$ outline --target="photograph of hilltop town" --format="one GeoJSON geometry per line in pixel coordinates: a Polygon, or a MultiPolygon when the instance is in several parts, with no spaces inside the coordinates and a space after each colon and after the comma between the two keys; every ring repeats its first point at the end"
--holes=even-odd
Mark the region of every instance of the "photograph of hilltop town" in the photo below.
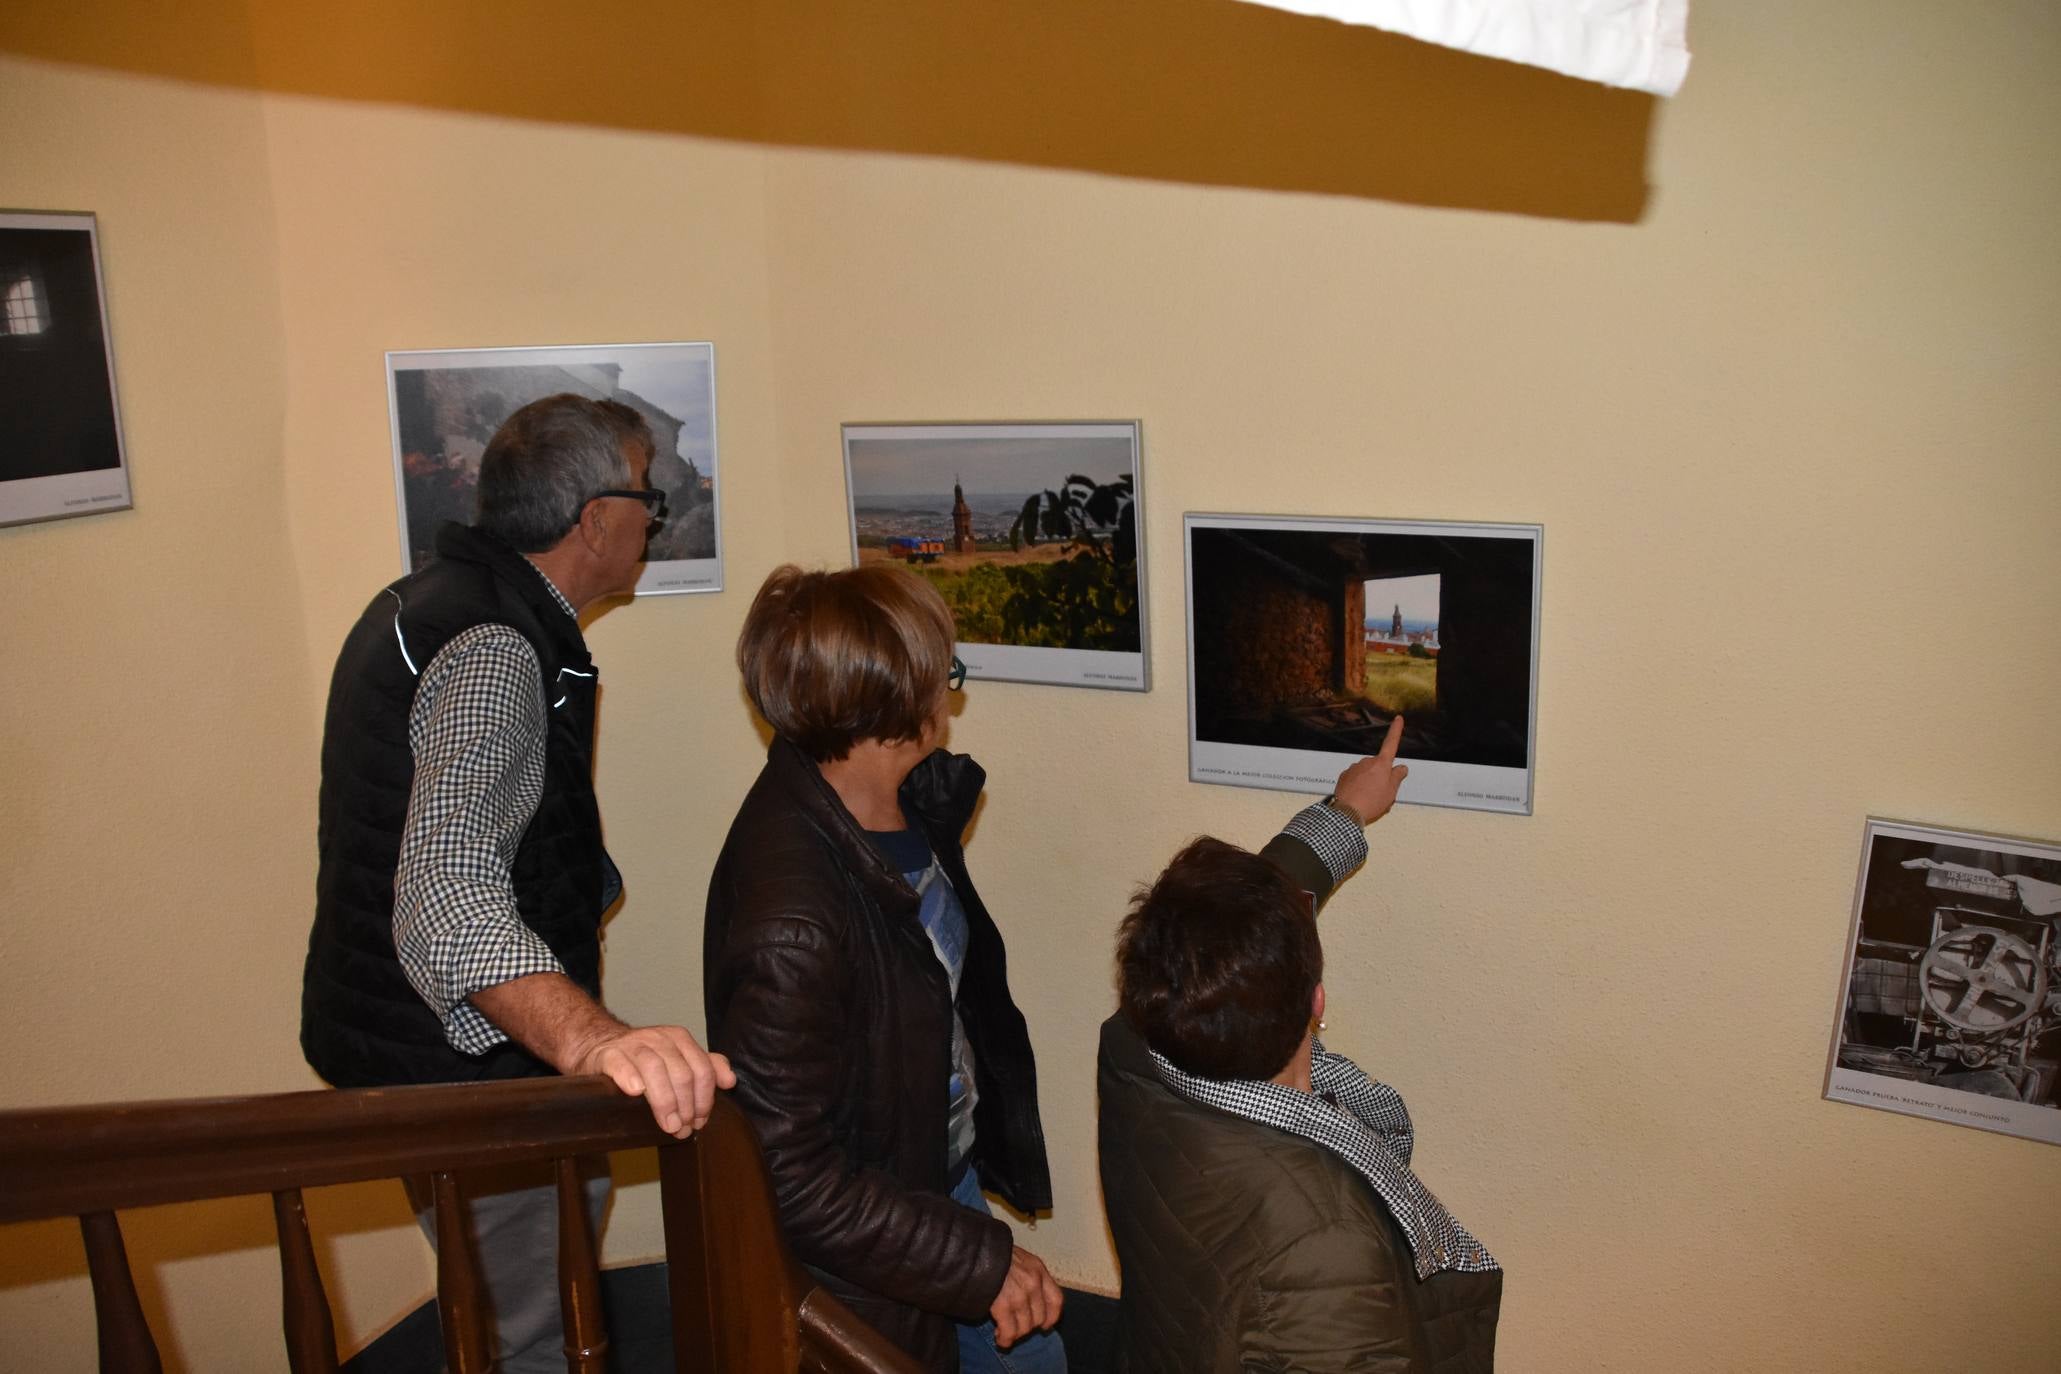
{"type": "Polygon", "coordinates": [[[530,401],[565,392],[622,402],[643,416],[657,444],[647,481],[667,495],[667,523],[649,542],[638,594],[720,590],[721,580],[712,346],[704,343],[392,353],[387,355],[405,566],[418,569],[433,558],[436,530],[447,521],[470,523],[475,515],[479,464],[489,438],[509,415],[530,401]]]}
{"type": "Polygon", "coordinates": [[[1109,424],[845,426],[844,435],[854,559],[859,563],[891,562],[908,568],[936,586],[951,608],[969,675],[1115,687],[1143,686],[1144,628],[1140,576],[1136,425],[1109,424]]]}
{"type": "Polygon", "coordinates": [[[1191,773],[1199,780],[1326,791],[1345,760],[1377,751],[1390,722],[1399,714],[1405,721],[1400,755],[1413,769],[1402,799],[1501,810],[1528,810],[1535,686],[1539,533],[1536,527],[1191,515],[1187,522],[1190,619],[1191,773]]]}

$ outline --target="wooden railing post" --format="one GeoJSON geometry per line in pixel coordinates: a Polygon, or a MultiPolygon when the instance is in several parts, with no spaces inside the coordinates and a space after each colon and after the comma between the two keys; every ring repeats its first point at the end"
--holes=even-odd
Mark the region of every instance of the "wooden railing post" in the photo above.
{"type": "Polygon", "coordinates": [[[585,1190],[576,1159],[568,1157],[555,1161],[558,1204],[558,1272],[567,1374],[605,1374],[608,1343],[600,1301],[600,1278],[592,1228],[586,1211],[585,1190]]]}
{"type": "Polygon", "coordinates": [[[0,1111],[0,1225],[76,1215],[84,1233],[106,1374],[162,1374],[162,1361],[144,1318],[115,1213],[123,1209],[259,1194],[272,1196],[281,1247],[282,1314],[290,1366],[301,1374],[337,1369],[334,1331],[309,1235],[302,1189],[426,1174],[437,1239],[438,1297],[450,1374],[486,1374],[495,1355],[469,1208],[457,1181],[463,1171],[550,1160],[561,1199],[562,1307],[573,1374],[597,1374],[606,1359],[594,1241],[575,1162],[580,1157],[656,1146],[659,1160],[677,1368],[685,1374],[794,1374],[801,1369],[870,1374],[921,1374],[916,1365],[820,1287],[785,1242],[770,1176],[750,1123],[727,1095],[719,1095],[706,1127],[684,1142],[660,1132],[647,1105],[599,1077],[375,1089],[0,1111]]]}
{"type": "Polygon", "coordinates": [[[90,1212],[80,1216],[96,1310],[99,1346],[99,1363],[102,1374],[162,1374],[161,1360],[138,1300],[119,1224],[113,1212],[90,1212]]]}
{"type": "Polygon", "coordinates": [[[667,1254],[669,1296],[671,1301],[676,1374],[699,1374],[719,1368],[715,1340],[715,1318],[710,1291],[705,1223],[698,1171],[698,1142],[693,1140],[665,1142],[657,1148],[661,1189],[662,1220],[667,1254]]]}
{"type": "Polygon", "coordinates": [[[279,1239],[282,1286],[282,1315],[291,1374],[336,1374],[338,1369],[333,1324],[311,1241],[302,1196],[299,1189],[284,1189],[273,1193],[275,1224],[279,1239]]]}
{"type": "Polygon", "coordinates": [[[486,1374],[492,1367],[473,1230],[454,1174],[440,1170],[431,1177],[437,1235],[438,1302],[449,1374],[486,1374]]]}

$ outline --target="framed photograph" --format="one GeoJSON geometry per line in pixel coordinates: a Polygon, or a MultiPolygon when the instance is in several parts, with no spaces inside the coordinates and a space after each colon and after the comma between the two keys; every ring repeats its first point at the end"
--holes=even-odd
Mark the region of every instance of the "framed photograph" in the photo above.
{"type": "Polygon", "coordinates": [[[1851,929],[1824,1095],[1828,1099],[2052,1143],[2061,1138],[2061,845],[1869,818],[1864,829],[1851,929]]]}
{"type": "Polygon", "coordinates": [[[563,392],[623,402],[643,415],[657,442],[648,482],[667,494],[667,524],[650,542],[637,595],[721,591],[722,575],[713,345],[702,342],[395,352],[386,354],[403,567],[412,571],[432,559],[435,533],[443,521],[471,522],[475,516],[479,464],[488,439],[509,415],[531,401],[563,392]]]}
{"type": "Polygon", "coordinates": [[[94,214],[85,212],[0,212],[0,526],[131,508],[132,500],[125,460],[94,214]]]}
{"type": "Polygon", "coordinates": [[[1538,525],[1193,514],[1185,516],[1191,781],[1326,794],[1353,759],[1376,752],[1394,715],[1406,719],[1399,756],[1411,768],[1398,796],[1403,802],[1525,814],[1532,810],[1543,532],[1538,525]]]}
{"type": "Polygon", "coordinates": [[[973,678],[1143,691],[1149,689],[1139,425],[1135,421],[1002,424],[846,424],[842,430],[855,564],[892,561],[908,567],[936,584],[955,614],[960,657],[973,678]]]}

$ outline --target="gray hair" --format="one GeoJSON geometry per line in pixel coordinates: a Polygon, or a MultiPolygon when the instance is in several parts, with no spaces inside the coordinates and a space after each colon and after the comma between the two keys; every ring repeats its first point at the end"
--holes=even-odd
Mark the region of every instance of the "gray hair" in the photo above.
{"type": "Polygon", "coordinates": [[[490,438],[482,457],[477,492],[479,527],[521,552],[540,552],[551,548],[576,524],[587,502],[603,490],[628,488],[632,473],[626,449],[640,445],[648,454],[656,447],[648,426],[640,414],[622,402],[561,393],[530,402],[513,413],[490,438]]]}

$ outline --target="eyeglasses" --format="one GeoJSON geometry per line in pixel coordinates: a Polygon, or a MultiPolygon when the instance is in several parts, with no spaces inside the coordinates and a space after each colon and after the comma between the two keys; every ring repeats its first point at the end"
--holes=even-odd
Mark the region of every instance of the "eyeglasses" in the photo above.
{"type": "Polygon", "coordinates": [[[648,537],[657,535],[664,527],[668,513],[667,494],[662,490],[649,488],[640,490],[613,489],[596,492],[593,499],[604,497],[617,497],[636,500],[644,504],[649,515],[649,521],[646,532],[648,537]]]}
{"type": "Polygon", "coordinates": [[[967,667],[959,657],[953,655],[948,675],[948,690],[957,691],[962,689],[967,677],[967,667]]]}

